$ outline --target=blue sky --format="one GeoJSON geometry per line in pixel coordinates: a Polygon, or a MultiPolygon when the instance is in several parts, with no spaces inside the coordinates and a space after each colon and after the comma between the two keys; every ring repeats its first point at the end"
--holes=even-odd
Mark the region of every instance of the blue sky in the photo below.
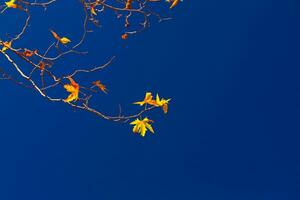
{"type": "MultiPolygon", "coordinates": [[[[106,83],[110,91],[110,96],[101,96],[98,101],[101,108],[106,111],[117,112],[117,106],[120,102],[128,112],[133,111],[132,101],[139,100],[147,90],[172,98],[169,114],[165,115],[158,111],[149,114],[155,121],[156,134],[142,138],[132,133],[131,126],[105,121],[83,111],[74,111],[62,104],[50,103],[31,91],[4,81],[0,84],[2,109],[0,115],[1,126],[0,141],[0,200],[38,199],[109,200],[127,199],[158,200],[197,199],[214,200],[266,200],[299,199],[300,175],[299,143],[300,95],[299,68],[300,2],[295,0],[281,1],[270,0],[232,1],[213,0],[209,1],[185,1],[170,13],[174,20],[158,24],[154,22],[150,29],[125,41],[120,41],[118,24],[115,19],[102,19],[102,28],[90,34],[87,43],[90,53],[89,57],[76,60],[68,57],[62,64],[78,65],[102,63],[112,55],[116,55],[117,59],[112,65],[96,76],[106,83]]],[[[78,2],[70,4],[60,1],[45,13],[39,9],[34,10],[35,15],[44,17],[47,21],[36,19],[31,22],[29,33],[18,45],[35,46],[42,44],[46,45],[52,40],[47,28],[72,32],[72,37],[80,36],[78,30],[80,15],[78,2]]],[[[0,33],[2,38],[10,30],[16,30],[16,24],[23,18],[17,14],[7,13],[0,17],[1,28],[0,33]]],[[[3,68],[10,68],[9,64],[1,58],[0,63],[3,68]]]]}

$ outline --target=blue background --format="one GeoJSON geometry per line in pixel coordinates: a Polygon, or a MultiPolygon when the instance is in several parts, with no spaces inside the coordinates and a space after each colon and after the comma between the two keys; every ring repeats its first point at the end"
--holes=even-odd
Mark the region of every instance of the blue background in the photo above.
{"type": "MultiPolygon", "coordinates": [[[[127,112],[135,111],[131,102],[142,98],[146,91],[158,92],[165,97],[172,97],[169,114],[165,116],[159,111],[149,114],[155,121],[154,126],[156,134],[142,138],[132,133],[130,126],[105,121],[85,112],[73,110],[62,104],[49,103],[33,92],[6,82],[1,82],[0,145],[0,200],[7,200],[66,200],[126,199],[135,200],[174,200],[178,199],[205,200],[247,200],[300,199],[300,149],[299,145],[300,95],[299,69],[300,23],[300,1],[252,0],[246,1],[230,0],[186,1],[170,12],[174,19],[160,24],[154,23],[150,29],[124,42],[120,40],[120,29],[117,20],[101,18],[102,28],[90,34],[87,43],[90,53],[89,58],[69,57],[60,65],[81,65],[101,64],[112,55],[117,55],[117,60],[108,68],[96,76],[108,86],[111,95],[98,97],[101,110],[117,113],[117,104],[121,102],[127,112]]],[[[26,37],[14,45],[32,48],[38,46],[44,48],[53,40],[49,34],[48,27],[73,38],[80,37],[80,20],[82,15],[78,1],[68,4],[64,1],[60,1],[45,12],[40,9],[34,9],[35,16],[43,16],[34,19],[26,37]]],[[[0,19],[2,39],[8,33],[18,30],[15,24],[22,23],[22,16],[15,11],[8,11],[0,19]]],[[[8,63],[1,59],[1,68],[11,68],[8,63]]]]}

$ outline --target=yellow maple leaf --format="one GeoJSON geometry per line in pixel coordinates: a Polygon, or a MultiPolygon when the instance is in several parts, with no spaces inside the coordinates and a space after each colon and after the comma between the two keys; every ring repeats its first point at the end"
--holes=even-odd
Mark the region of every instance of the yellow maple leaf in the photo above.
{"type": "Polygon", "coordinates": [[[95,6],[91,6],[90,10],[92,14],[93,15],[97,15],[96,11],[95,10],[95,6]]]}
{"type": "Polygon", "coordinates": [[[65,84],[64,87],[67,91],[67,92],[72,93],[63,101],[65,102],[69,102],[78,100],[79,91],[80,87],[78,83],[77,83],[70,77],[68,77],[68,78],[70,82],[70,84],[65,84]]]}
{"type": "Polygon", "coordinates": [[[16,0],[12,0],[5,2],[5,3],[8,8],[17,8],[18,7],[16,3],[15,4],[16,0]]]}
{"type": "Polygon", "coordinates": [[[138,119],[135,120],[130,123],[132,125],[134,125],[133,130],[134,133],[138,133],[139,134],[143,137],[144,137],[148,129],[151,133],[154,133],[154,131],[150,123],[153,123],[153,121],[147,118],[147,117],[142,120],[138,119]]]}
{"type": "Polygon", "coordinates": [[[180,1],[181,0],[167,0],[168,3],[171,3],[170,9],[175,8],[173,7],[177,6],[180,1]]]}
{"type": "Polygon", "coordinates": [[[5,52],[7,49],[11,48],[12,42],[10,41],[5,41],[7,42],[3,42],[3,47],[1,51],[1,52],[5,52]]]}
{"type": "Polygon", "coordinates": [[[52,30],[50,30],[50,31],[55,39],[59,41],[59,42],[63,44],[67,44],[68,43],[72,41],[70,39],[66,37],[62,37],[62,38],[55,32],[52,30]]]}
{"type": "Polygon", "coordinates": [[[66,44],[71,42],[71,40],[70,39],[66,37],[62,37],[59,41],[63,44],[66,44]]]}
{"type": "Polygon", "coordinates": [[[101,4],[97,1],[95,1],[95,2],[90,4],[90,10],[91,14],[96,16],[97,14],[97,12],[95,11],[97,11],[96,8],[99,4],[100,5],[101,4]]]}
{"type": "Polygon", "coordinates": [[[156,98],[155,103],[156,101],[157,106],[162,107],[163,110],[165,114],[168,112],[168,107],[169,101],[172,99],[167,99],[167,100],[163,98],[161,100],[160,98],[158,94],[157,93],[156,98]]]}

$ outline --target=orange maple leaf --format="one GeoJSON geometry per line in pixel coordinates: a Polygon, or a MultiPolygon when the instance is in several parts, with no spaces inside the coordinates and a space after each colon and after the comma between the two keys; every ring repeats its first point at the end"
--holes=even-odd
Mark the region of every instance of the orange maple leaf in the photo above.
{"type": "Polygon", "coordinates": [[[107,94],[108,91],[105,85],[101,83],[102,82],[98,80],[98,81],[93,82],[93,86],[94,85],[97,87],[103,92],[107,94]]]}

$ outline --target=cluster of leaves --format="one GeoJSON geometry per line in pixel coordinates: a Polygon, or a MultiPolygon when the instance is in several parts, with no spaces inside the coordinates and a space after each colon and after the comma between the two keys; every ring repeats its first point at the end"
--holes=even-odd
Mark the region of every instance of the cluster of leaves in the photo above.
{"type": "MultiPolygon", "coordinates": [[[[155,101],[153,98],[152,93],[148,92],[147,92],[145,96],[144,100],[133,103],[141,106],[145,106],[147,109],[147,106],[152,106],[153,108],[157,107],[161,107],[165,114],[167,114],[168,110],[168,106],[169,102],[171,99],[167,99],[167,100],[163,98],[160,99],[159,95],[157,93],[155,101]]],[[[142,136],[144,137],[147,130],[148,130],[153,133],[154,133],[154,131],[151,125],[149,124],[153,122],[153,120],[149,120],[146,116],[146,118],[142,119],[143,120],[137,119],[130,123],[132,125],[134,125],[133,130],[134,133],[138,133],[142,136]]]]}
{"type": "MultiPolygon", "coordinates": [[[[157,93],[155,100],[150,92],[146,93],[144,100],[133,103],[142,107],[138,113],[130,115],[124,115],[120,107],[119,115],[113,116],[107,115],[91,106],[90,101],[95,93],[102,92],[106,94],[108,93],[106,86],[99,80],[95,80],[86,87],[75,77],[83,73],[88,73],[93,74],[103,69],[112,63],[114,56],[103,65],[87,69],[81,68],[77,68],[71,73],[63,75],[57,75],[51,70],[55,64],[57,60],[61,59],[68,54],[74,54],[83,56],[87,53],[76,50],[85,40],[89,31],[87,25],[90,23],[96,26],[99,24],[98,15],[106,10],[110,10],[116,13],[118,19],[123,17],[124,21],[125,32],[120,34],[122,39],[126,39],[131,35],[139,33],[150,25],[150,16],[156,17],[160,21],[167,20],[151,9],[147,4],[156,3],[160,3],[164,1],[158,0],[81,0],[82,9],[85,16],[83,20],[83,33],[80,41],[73,45],[71,39],[52,30],[49,31],[53,37],[53,41],[42,54],[40,48],[30,49],[22,47],[15,47],[14,43],[22,38],[28,28],[31,17],[30,7],[42,7],[46,10],[48,6],[54,4],[59,0],[50,0],[43,2],[24,0],[11,0],[6,2],[0,7],[2,15],[9,10],[13,10],[26,13],[27,17],[21,31],[15,36],[3,41],[0,39],[1,53],[10,64],[15,71],[18,77],[14,77],[0,67],[0,72],[2,75],[1,80],[9,80],[17,84],[34,90],[43,97],[52,102],[62,102],[76,109],[85,110],[105,119],[118,122],[129,122],[133,127],[133,132],[144,136],[148,130],[152,133],[155,133],[152,126],[153,120],[142,116],[147,112],[156,108],[161,108],[166,115],[170,99],[160,98],[157,93]],[[56,88],[65,88],[66,97],[54,97],[47,91],[56,88]],[[12,56],[20,57],[27,64],[33,68],[28,72],[21,67],[25,64],[18,64],[12,56]],[[133,21],[129,20],[135,15],[142,16],[142,22],[136,25],[132,25],[133,21]],[[51,57],[47,55],[52,49],[56,49],[56,55],[51,57]],[[36,71],[41,72],[36,76],[36,71]],[[47,77],[47,82],[44,78],[47,77]]],[[[171,9],[178,5],[179,0],[168,0],[164,2],[168,3],[171,9]]]]}

